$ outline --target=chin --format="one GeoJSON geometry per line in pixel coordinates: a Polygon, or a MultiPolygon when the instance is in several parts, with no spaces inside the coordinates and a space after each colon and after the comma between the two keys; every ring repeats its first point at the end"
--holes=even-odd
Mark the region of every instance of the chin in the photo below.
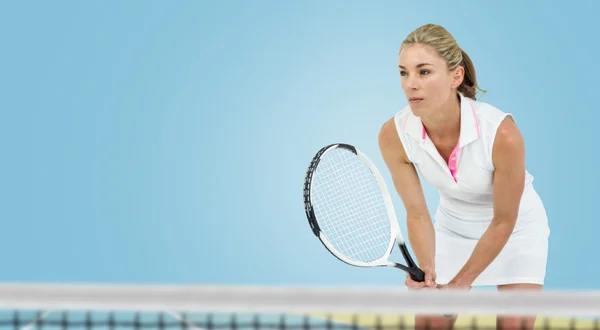
{"type": "Polygon", "coordinates": [[[424,111],[425,109],[419,104],[409,104],[411,111],[415,116],[420,117],[424,111]]]}

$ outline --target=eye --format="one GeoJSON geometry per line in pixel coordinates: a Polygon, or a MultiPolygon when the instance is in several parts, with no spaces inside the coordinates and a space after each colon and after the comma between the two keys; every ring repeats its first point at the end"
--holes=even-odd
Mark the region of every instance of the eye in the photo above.
{"type": "Polygon", "coordinates": [[[408,74],[404,71],[400,71],[400,75],[402,76],[406,76],[404,75],[408,74]]]}
{"type": "Polygon", "coordinates": [[[419,72],[423,75],[426,75],[430,73],[430,71],[425,69],[424,69],[419,72]]]}

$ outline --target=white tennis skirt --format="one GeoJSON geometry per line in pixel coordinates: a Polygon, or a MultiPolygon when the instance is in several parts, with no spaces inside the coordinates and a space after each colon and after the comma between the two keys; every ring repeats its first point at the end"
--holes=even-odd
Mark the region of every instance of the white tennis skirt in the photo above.
{"type": "MultiPolygon", "coordinates": [[[[544,284],[548,252],[548,241],[550,232],[547,223],[546,212],[542,209],[532,211],[525,215],[526,219],[519,219],[515,230],[504,247],[499,254],[492,262],[476,279],[472,286],[485,286],[520,283],[537,284],[544,284]]],[[[435,227],[436,241],[435,261],[436,283],[445,284],[452,280],[469,259],[479,239],[467,237],[449,229],[444,225],[445,219],[436,219],[435,227]]]]}

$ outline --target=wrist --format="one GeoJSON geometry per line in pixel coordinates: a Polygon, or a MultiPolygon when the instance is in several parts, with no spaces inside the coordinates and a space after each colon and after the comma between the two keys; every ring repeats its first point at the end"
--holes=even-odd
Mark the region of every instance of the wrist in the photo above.
{"type": "Polygon", "coordinates": [[[469,278],[458,276],[454,278],[448,283],[449,286],[457,288],[469,288],[473,285],[471,284],[475,281],[469,278]]]}
{"type": "Polygon", "coordinates": [[[427,264],[423,264],[420,268],[424,271],[434,271],[435,267],[433,264],[429,264],[425,263],[427,264]]]}

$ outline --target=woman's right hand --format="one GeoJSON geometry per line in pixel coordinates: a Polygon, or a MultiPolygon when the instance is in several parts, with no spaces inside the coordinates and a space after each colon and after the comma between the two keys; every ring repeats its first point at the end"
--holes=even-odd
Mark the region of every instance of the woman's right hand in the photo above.
{"type": "Polygon", "coordinates": [[[437,288],[436,279],[436,275],[435,271],[431,268],[426,268],[422,269],[425,274],[425,282],[419,282],[415,281],[411,278],[409,274],[406,275],[406,279],[405,284],[409,289],[413,289],[433,288],[433,289],[437,288]]]}

